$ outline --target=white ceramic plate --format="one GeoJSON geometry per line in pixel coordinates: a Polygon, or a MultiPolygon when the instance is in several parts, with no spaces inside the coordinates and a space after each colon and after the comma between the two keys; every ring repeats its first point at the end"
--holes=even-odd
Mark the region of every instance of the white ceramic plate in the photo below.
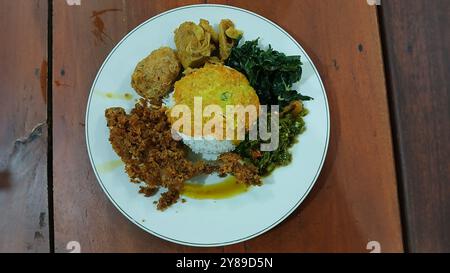
{"type": "Polygon", "coordinates": [[[219,5],[193,5],[170,10],[147,20],[125,36],[110,53],[99,70],[91,89],[86,111],[86,137],[89,156],[96,176],[101,186],[114,205],[130,220],[144,230],[163,239],[181,244],[195,246],[221,246],[245,241],[266,232],[281,222],[295,210],[306,197],[318,177],[327,152],[330,125],[328,105],[325,91],[319,75],[311,60],[301,46],[283,29],[267,19],[249,11],[234,7],[219,5]],[[186,198],[186,203],[179,202],[163,212],[157,211],[153,202],[159,198],[159,193],[150,199],[138,194],[139,186],[131,183],[122,166],[105,172],[105,164],[118,159],[108,140],[109,134],[104,115],[104,110],[109,107],[118,106],[130,110],[136,102],[104,97],[105,91],[119,94],[130,93],[139,98],[130,85],[130,77],[137,63],[153,50],[163,46],[175,47],[173,40],[173,31],[181,23],[188,20],[198,22],[200,18],[205,18],[215,26],[224,18],[230,18],[244,33],[244,40],[251,40],[260,37],[260,45],[265,46],[271,44],[273,48],[289,55],[300,55],[303,63],[303,73],[301,81],[295,87],[306,95],[312,96],[315,100],[304,103],[311,113],[304,118],[308,129],[301,135],[298,143],[292,148],[293,161],[289,166],[276,169],[271,176],[264,179],[264,186],[254,187],[246,193],[228,199],[212,200],[198,200],[186,198]]]}

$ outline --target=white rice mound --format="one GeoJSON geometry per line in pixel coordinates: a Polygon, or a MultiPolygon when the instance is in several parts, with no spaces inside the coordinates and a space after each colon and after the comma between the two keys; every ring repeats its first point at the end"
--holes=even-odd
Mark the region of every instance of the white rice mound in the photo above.
{"type": "Polygon", "coordinates": [[[236,147],[232,140],[218,140],[213,136],[197,136],[193,137],[179,132],[177,132],[181,138],[184,144],[188,146],[193,152],[201,156],[205,160],[216,160],[219,155],[223,153],[232,151],[236,147]]]}
{"type": "MultiPolygon", "coordinates": [[[[236,146],[232,140],[218,140],[213,136],[197,136],[193,137],[182,133],[181,132],[177,132],[184,144],[188,146],[194,153],[199,155],[205,160],[216,160],[220,154],[234,150],[236,146]]],[[[173,92],[171,92],[168,97],[163,100],[163,104],[169,108],[174,105],[173,96],[173,92]]]]}

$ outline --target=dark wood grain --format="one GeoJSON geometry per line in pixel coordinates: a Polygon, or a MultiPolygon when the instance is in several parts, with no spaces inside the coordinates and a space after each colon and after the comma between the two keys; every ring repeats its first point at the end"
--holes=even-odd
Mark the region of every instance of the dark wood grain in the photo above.
{"type": "Polygon", "coordinates": [[[84,119],[86,102],[90,86],[102,61],[118,40],[140,22],[164,10],[196,1],[83,1],[82,6],[68,6],[62,1],[55,1],[54,12],[53,114],[54,124],[54,145],[55,247],[58,252],[64,252],[67,242],[74,240],[81,242],[82,251],[127,251],[170,252],[213,251],[235,252],[254,251],[367,252],[366,245],[371,240],[380,242],[382,251],[403,251],[387,101],[376,9],[367,5],[364,1],[307,0],[301,1],[217,1],[223,3],[240,6],[261,14],[278,23],[289,32],[303,45],[317,66],[323,78],[330,102],[332,131],[328,157],[318,183],[304,204],[285,221],[273,230],[255,239],[228,247],[207,249],[184,247],[163,241],[142,231],[119,213],[107,199],[95,180],[86,152],[84,134],[84,119]],[[100,15],[101,23],[93,21],[92,14],[102,10],[111,10],[100,15]]]}
{"type": "Polygon", "coordinates": [[[404,207],[405,221],[409,251],[414,252],[450,252],[450,93],[448,79],[450,72],[450,36],[447,31],[450,24],[450,2],[445,0],[426,1],[422,0],[401,0],[399,1],[382,1],[381,11],[385,39],[387,66],[389,74],[391,106],[395,126],[394,137],[397,149],[404,207]]]}
{"type": "Polygon", "coordinates": [[[47,128],[46,124],[47,114],[46,100],[47,86],[46,78],[47,72],[47,0],[21,0],[19,1],[0,1],[0,32],[2,36],[0,51],[1,66],[0,71],[0,122],[1,126],[0,137],[0,252],[49,252],[47,181],[47,128]]]}

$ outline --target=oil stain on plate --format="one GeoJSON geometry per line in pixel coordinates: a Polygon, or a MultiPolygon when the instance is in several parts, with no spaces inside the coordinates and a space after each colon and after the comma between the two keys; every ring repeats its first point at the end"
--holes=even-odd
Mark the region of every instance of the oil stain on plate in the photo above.
{"type": "Polygon", "coordinates": [[[129,93],[122,93],[104,92],[98,92],[98,91],[95,93],[103,97],[110,99],[118,99],[130,101],[133,99],[133,95],[129,93]]]}
{"type": "Polygon", "coordinates": [[[228,198],[244,193],[248,190],[248,186],[242,183],[238,183],[235,177],[230,176],[222,181],[217,183],[205,185],[199,183],[189,182],[185,183],[184,187],[181,193],[183,195],[195,199],[221,199],[228,198]]]}
{"type": "MultiPolygon", "coordinates": [[[[234,176],[230,176],[221,181],[216,183],[205,185],[200,183],[192,182],[185,182],[181,195],[191,198],[196,199],[223,199],[228,198],[244,193],[248,191],[249,186],[238,182],[234,176]]],[[[97,170],[102,173],[110,172],[121,166],[125,164],[119,159],[105,162],[97,165],[97,170]]]]}
{"type": "Polygon", "coordinates": [[[114,160],[108,161],[104,163],[97,165],[97,170],[100,172],[104,173],[112,171],[117,168],[125,164],[119,159],[118,160],[114,160]]]}

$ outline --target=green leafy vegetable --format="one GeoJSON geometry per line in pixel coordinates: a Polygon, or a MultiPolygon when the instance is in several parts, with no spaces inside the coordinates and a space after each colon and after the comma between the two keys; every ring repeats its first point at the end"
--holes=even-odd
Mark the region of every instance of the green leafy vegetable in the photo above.
{"type": "Polygon", "coordinates": [[[292,159],[292,155],[289,149],[297,140],[297,136],[305,130],[305,124],[303,118],[309,112],[303,108],[299,114],[295,115],[288,113],[279,119],[279,147],[274,151],[260,151],[260,147],[261,143],[267,143],[270,141],[262,141],[261,139],[255,140],[249,140],[248,138],[240,143],[236,148],[234,152],[239,154],[243,159],[252,163],[258,168],[259,174],[264,176],[270,174],[276,167],[288,165],[292,159]]]}
{"type": "Polygon", "coordinates": [[[256,91],[261,104],[270,105],[279,105],[282,107],[295,100],[311,100],[311,97],[302,95],[295,90],[292,90],[292,84],[300,80],[302,71],[300,56],[288,56],[269,47],[267,50],[263,50],[258,47],[258,39],[245,42],[242,46],[233,48],[229,57],[226,62],[227,65],[245,74],[249,80],[250,84],[256,91]]]}

